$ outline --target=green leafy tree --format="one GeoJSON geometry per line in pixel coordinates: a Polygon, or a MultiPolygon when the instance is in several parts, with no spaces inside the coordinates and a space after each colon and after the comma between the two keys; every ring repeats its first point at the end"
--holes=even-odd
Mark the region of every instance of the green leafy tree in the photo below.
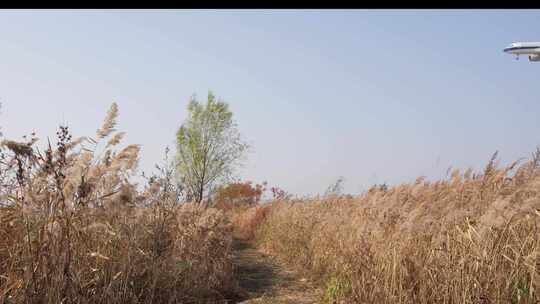
{"type": "Polygon", "coordinates": [[[204,198],[217,183],[227,182],[232,178],[234,171],[247,150],[248,145],[241,140],[237,127],[232,118],[233,114],[229,109],[228,104],[222,101],[218,101],[210,91],[206,104],[202,104],[193,97],[188,104],[188,117],[178,130],[176,135],[177,143],[177,174],[187,193],[186,198],[190,201],[202,202],[204,198]]]}

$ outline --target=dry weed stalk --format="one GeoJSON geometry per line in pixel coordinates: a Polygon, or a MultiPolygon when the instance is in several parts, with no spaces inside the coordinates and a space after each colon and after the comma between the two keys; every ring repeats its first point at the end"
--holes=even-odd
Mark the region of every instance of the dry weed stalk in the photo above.
{"type": "Polygon", "coordinates": [[[223,214],[215,209],[205,209],[187,204],[170,203],[173,197],[163,195],[161,188],[149,184],[143,192],[136,191],[136,185],[130,181],[137,164],[139,145],[128,145],[119,151],[115,149],[125,133],[114,133],[119,108],[113,103],[102,126],[97,132],[97,140],[90,138],[72,139],[67,127],[61,127],[57,134],[57,142],[55,146],[50,143],[43,153],[33,146],[37,140],[34,136],[26,142],[4,141],[1,148],[0,173],[0,303],[207,303],[212,300],[225,298],[234,286],[231,267],[231,226],[223,214]],[[107,143],[101,154],[96,150],[101,142],[107,143]]]}
{"type": "MultiPolygon", "coordinates": [[[[356,198],[344,197],[330,201],[315,199],[298,202],[283,201],[272,203],[267,217],[256,229],[256,238],[264,249],[316,280],[325,288],[325,301],[329,303],[537,303],[540,298],[538,294],[540,269],[539,259],[540,245],[540,187],[540,150],[533,155],[532,160],[519,166],[517,162],[503,168],[498,168],[495,153],[482,174],[473,174],[471,169],[462,174],[455,169],[448,179],[432,182],[419,178],[413,183],[390,187],[375,187],[356,198]]],[[[249,210],[241,216],[248,217],[242,221],[247,223],[256,213],[249,210]]]]}

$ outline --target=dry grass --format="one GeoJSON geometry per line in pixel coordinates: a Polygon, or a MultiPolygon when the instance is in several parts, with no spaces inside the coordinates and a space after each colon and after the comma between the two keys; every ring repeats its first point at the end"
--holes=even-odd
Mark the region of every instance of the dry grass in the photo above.
{"type": "Polygon", "coordinates": [[[56,147],[51,145],[42,153],[34,144],[37,139],[31,138],[26,142],[3,141],[0,168],[0,303],[209,303],[228,297],[228,293],[235,289],[231,260],[232,226],[222,212],[211,208],[203,208],[190,204],[179,204],[161,179],[155,179],[141,193],[130,180],[137,163],[139,149],[138,145],[128,145],[121,149],[115,149],[124,133],[114,133],[118,109],[114,104],[97,134],[98,142],[90,137],[72,140],[67,128],[62,127],[58,133],[56,147]]]}
{"type": "MultiPolygon", "coordinates": [[[[256,238],[265,250],[318,282],[326,291],[323,301],[327,303],[538,303],[540,236],[538,226],[540,222],[540,183],[539,152],[532,160],[520,166],[513,164],[505,168],[497,168],[495,154],[481,174],[474,174],[469,170],[463,173],[455,170],[447,180],[428,182],[420,178],[416,182],[390,188],[376,187],[356,198],[351,197],[274,202],[266,219],[256,228],[256,238]]],[[[257,213],[251,210],[246,216],[257,213]]]]}
{"type": "Polygon", "coordinates": [[[234,236],[240,239],[251,241],[255,240],[255,235],[256,231],[261,224],[265,221],[270,212],[272,205],[259,205],[251,207],[246,206],[233,208],[227,214],[231,219],[233,227],[233,232],[234,236]]]}
{"type": "Polygon", "coordinates": [[[527,163],[498,168],[495,154],[482,173],[453,171],[449,179],[431,182],[419,178],[413,183],[391,187],[375,187],[356,198],[335,196],[324,199],[292,200],[280,192],[279,201],[251,208],[222,211],[190,204],[179,204],[177,191],[170,184],[170,175],[154,178],[140,191],[131,179],[138,161],[139,145],[118,146],[124,134],[115,130],[118,108],[114,104],[94,139],[88,137],[72,139],[66,127],[60,127],[56,143],[41,151],[35,145],[37,139],[32,137],[23,142],[4,140],[0,148],[0,303],[213,303],[234,296],[237,286],[232,257],[232,235],[255,241],[265,250],[321,286],[326,291],[322,302],[331,303],[535,303],[539,302],[540,198],[540,150],[527,163]]]}

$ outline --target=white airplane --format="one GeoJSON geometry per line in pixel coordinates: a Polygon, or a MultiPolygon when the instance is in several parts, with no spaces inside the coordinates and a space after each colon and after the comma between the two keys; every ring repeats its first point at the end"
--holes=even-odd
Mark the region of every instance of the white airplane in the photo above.
{"type": "Polygon", "coordinates": [[[516,55],[516,60],[519,60],[519,55],[528,55],[529,61],[540,61],[540,42],[516,42],[511,44],[511,45],[504,49],[504,52],[516,55]]]}

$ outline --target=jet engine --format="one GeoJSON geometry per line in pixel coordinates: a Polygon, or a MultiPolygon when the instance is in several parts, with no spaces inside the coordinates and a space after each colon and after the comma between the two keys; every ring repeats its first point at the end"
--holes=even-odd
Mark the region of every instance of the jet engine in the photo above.
{"type": "Polygon", "coordinates": [[[534,62],[540,61],[540,55],[530,55],[528,56],[529,60],[529,61],[534,62]]]}

